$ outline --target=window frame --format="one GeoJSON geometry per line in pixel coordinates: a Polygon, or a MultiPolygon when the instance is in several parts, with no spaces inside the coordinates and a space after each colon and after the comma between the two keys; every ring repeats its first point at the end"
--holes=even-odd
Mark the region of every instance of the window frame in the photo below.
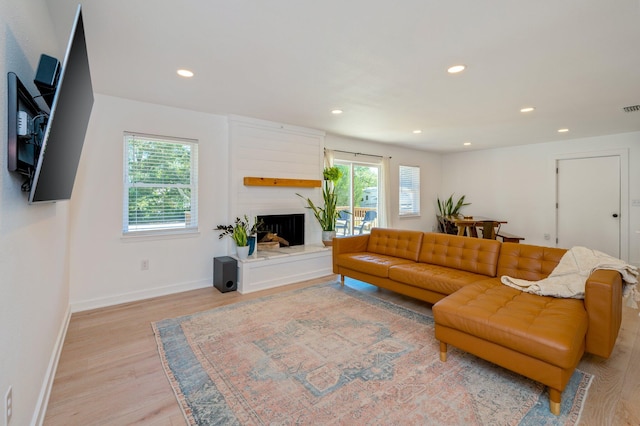
{"type": "Polygon", "coordinates": [[[400,218],[415,217],[421,217],[420,194],[420,166],[404,165],[399,165],[399,171],[398,176],[399,180],[398,187],[398,214],[400,218]],[[408,190],[409,194],[413,194],[413,199],[410,203],[411,207],[410,211],[403,212],[403,189],[403,183],[406,183],[406,177],[403,177],[403,171],[405,171],[409,178],[411,186],[409,187],[404,187],[405,190],[408,190]]]}
{"type": "Polygon", "coordinates": [[[191,234],[198,232],[198,141],[193,139],[181,138],[128,132],[124,132],[123,139],[123,195],[122,218],[122,237],[134,237],[191,234]],[[129,157],[130,147],[135,141],[156,142],[163,144],[173,144],[185,146],[189,146],[189,183],[130,182],[129,175],[129,157]],[[185,210],[185,218],[181,221],[169,220],[154,225],[138,226],[130,222],[129,207],[129,190],[134,187],[142,188],[190,189],[189,210],[190,215],[188,220],[185,210]]]}

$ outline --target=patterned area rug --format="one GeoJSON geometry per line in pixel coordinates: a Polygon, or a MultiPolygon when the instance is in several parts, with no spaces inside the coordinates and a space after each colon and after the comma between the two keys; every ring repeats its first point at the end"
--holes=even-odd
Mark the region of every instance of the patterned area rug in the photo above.
{"type": "Polygon", "coordinates": [[[430,317],[335,283],[328,283],[153,323],[161,360],[189,425],[334,424],[513,425],[577,424],[592,376],[577,369],[562,397],[562,414],[557,417],[549,413],[548,398],[544,386],[451,347],[446,364],[439,360],[439,346],[434,337],[433,321],[430,317]]]}

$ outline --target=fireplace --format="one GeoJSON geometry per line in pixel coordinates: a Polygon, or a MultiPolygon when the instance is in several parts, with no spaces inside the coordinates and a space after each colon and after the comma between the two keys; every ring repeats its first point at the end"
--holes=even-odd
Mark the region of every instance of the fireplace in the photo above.
{"type": "Polygon", "coordinates": [[[304,219],[305,215],[302,213],[297,214],[285,214],[263,215],[258,215],[257,218],[263,221],[262,232],[258,232],[258,241],[261,241],[265,235],[269,232],[276,234],[288,242],[289,246],[304,245],[304,236],[305,232],[304,227],[304,219]]]}

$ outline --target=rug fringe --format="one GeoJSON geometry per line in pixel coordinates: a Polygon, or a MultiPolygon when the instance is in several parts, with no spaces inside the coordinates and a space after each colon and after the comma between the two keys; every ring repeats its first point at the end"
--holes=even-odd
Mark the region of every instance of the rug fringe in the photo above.
{"type": "Polygon", "coordinates": [[[574,424],[579,424],[585,406],[584,401],[595,376],[593,374],[582,371],[582,370],[577,369],[575,370],[581,372],[584,376],[579,385],[574,399],[572,408],[571,413],[578,405],[578,411],[575,417],[574,424]]]}
{"type": "Polygon", "coordinates": [[[161,339],[160,333],[154,321],[151,325],[155,338],[158,351],[162,366],[168,381],[180,408],[186,422],[190,425],[195,425],[197,424],[191,410],[186,402],[185,396],[181,391],[178,381],[169,367],[168,362],[161,339]]]}

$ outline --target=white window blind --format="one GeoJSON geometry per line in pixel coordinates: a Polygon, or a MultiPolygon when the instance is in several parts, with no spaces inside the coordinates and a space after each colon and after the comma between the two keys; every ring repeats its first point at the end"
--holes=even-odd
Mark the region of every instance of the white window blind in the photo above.
{"type": "Polygon", "coordinates": [[[123,234],[192,231],[198,230],[197,204],[198,146],[196,141],[125,133],[124,179],[123,234]]]}
{"type": "Polygon", "coordinates": [[[420,215],[420,168],[416,166],[407,166],[399,165],[399,216],[415,216],[420,215]]]}

